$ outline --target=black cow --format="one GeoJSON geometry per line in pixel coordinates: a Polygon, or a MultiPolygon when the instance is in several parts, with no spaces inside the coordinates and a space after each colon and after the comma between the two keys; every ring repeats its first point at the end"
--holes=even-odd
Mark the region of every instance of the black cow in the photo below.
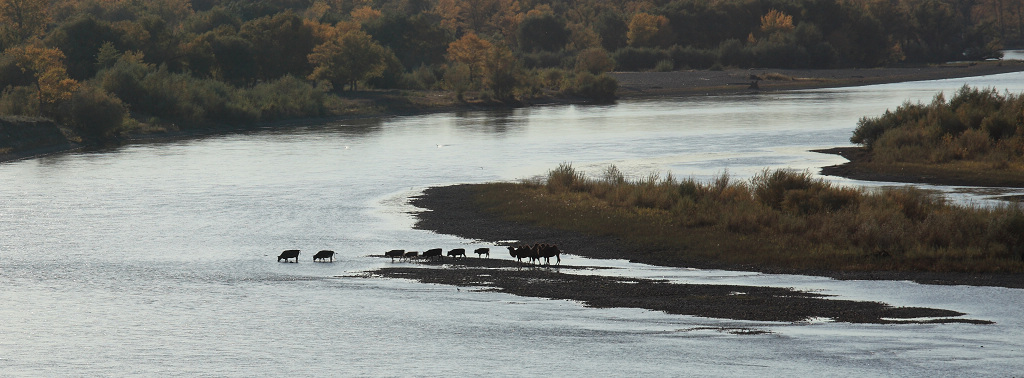
{"type": "Polygon", "coordinates": [[[405,254],[405,250],[399,249],[389,251],[385,252],[385,257],[391,257],[393,263],[396,257],[401,259],[404,255],[405,254]]]}
{"type": "Polygon", "coordinates": [[[476,248],[478,249],[474,250],[474,253],[478,255],[478,258],[484,256],[482,255],[486,255],[489,259],[489,248],[476,248]]]}
{"type": "Polygon", "coordinates": [[[314,262],[318,260],[322,261],[326,259],[330,259],[331,262],[333,262],[333,257],[336,253],[334,251],[326,250],[322,250],[318,252],[312,257],[314,262]]]}
{"type": "Polygon", "coordinates": [[[418,256],[418,252],[416,251],[409,251],[405,253],[403,257],[407,259],[410,259],[415,258],[418,256]]]}
{"type": "Polygon", "coordinates": [[[278,257],[278,261],[279,263],[282,259],[286,262],[290,262],[287,260],[294,258],[296,264],[298,261],[298,256],[300,252],[300,250],[284,250],[278,257]]]}
{"type": "Polygon", "coordinates": [[[458,248],[450,250],[447,254],[448,256],[453,258],[454,259],[460,257],[465,258],[466,256],[466,252],[464,248],[458,248]]]}
{"type": "Polygon", "coordinates": [[[421,256],[422,257],[424,258],[428,258],[432,260],[436,257],[443,257],[442,254],[442,249],[440,248],[433,248],[435,249],[430,249],[423,252],[421,256]]]}

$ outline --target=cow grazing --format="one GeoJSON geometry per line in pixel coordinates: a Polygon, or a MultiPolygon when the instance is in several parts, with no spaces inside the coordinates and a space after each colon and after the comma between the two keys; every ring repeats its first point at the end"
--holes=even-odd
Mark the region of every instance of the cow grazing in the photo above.
{"type": "Polygon", "coordinates": [[[278,257],[278,262],[282,262],[280,261],[283,260],[286,262],[290,262],[287,260],[294,258],[296,264],[298,261],[298,256],[300,252],[300,250],[284,250],[278,257]]]}
{"type": "Polygon", "coordinates": [[[474,250],[474,253],[478,255],[478,258],[483,257],[481,256],[486,255],[489,259],[489,248],[478,248],[474,250]]]}
{"type": "Polygon", "coordinates": [[[443,257],[442,252],[444,251],[440,248],[433,248],[435,249],[430,249],[423,252],[421,256],[421,257],[426,258],[433,260],[436,257],[443,257]]]}
{"type": "Polygon", "coordinates": [[[448,256],[453,258],[454,259],[460,257],[465,258],[466,256],[466,252],[464,248],[458,248],[450,250],[447,254],[448,256]]]}
{"type": "Polygon", "coordinates": [[[389,257],[392,259],[392,263],[396,257],[400,259],[404,257],[405,251],[406,250],[398,249],[397,249],[385,252],[385,257],[389,257]]]}
{"type": "Polygon", "coordinates": [[[318,252],[313,256],[313,260],[315,263],[318,259],[322,262],[327,259],[329,259],[331,263],[332,261],[333,263],[333,257],[336,253],[334,251],[326,250],[322,250],[318,252]]]}

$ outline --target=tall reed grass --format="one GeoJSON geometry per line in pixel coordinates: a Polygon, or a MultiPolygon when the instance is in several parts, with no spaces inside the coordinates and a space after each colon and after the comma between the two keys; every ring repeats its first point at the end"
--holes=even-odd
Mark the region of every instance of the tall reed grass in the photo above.
{"type": "Polygon", "coordinates": [[[636,180],[626,180],[616,166],[607,167],[600,178],[590,178],[567,163],[549,172],[546,180],[489,185],[480,193],[481,204],[517,220],[553,227],[624,238],[658,254],[656,258],[669,262],[713,262],[725,264],[751,264],[798,269],[952,271],[971,272],[1024,272],[1024,210],[1016,205],[981,207],[952,204],[937,194],[913,187],[870,189],[841,187],[801,171],[766,170],[745,181],[734,180],[726,173],[708,182],[652,174],[636,180]]]}

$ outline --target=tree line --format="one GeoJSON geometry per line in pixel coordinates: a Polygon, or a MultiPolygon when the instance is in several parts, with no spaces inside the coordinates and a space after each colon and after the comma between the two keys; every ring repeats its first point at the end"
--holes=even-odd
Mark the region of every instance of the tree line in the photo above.
{"type": "Polygon", "coordinates": [[[1022,44],[1022,4],[997,0],[580,0],[152,0],[0,0],[0,115],[46,116],[76,128],[87,137],[103,139],[146,122],[174,122],[193,127],[341,113],[346,93],[367,88],[445,90],[461,95],[473,90],[501,102],[554,94],[610,100],[617,84],[603,73],[613,70],[715,69],[725,67],[823,68],[913,64],[996,57],[1003,44],[1022,44]]]}

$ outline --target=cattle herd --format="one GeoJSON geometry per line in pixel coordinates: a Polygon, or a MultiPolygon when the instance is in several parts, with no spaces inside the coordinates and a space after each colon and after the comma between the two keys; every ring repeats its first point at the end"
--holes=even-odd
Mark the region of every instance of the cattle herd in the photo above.
{"type": "MultiPolygon", "coordinates": [[[[511,256],[521,262],[527,258],[531,264],[540,264],[540,258],[544,259],[546,264],[550,264],[550,258],[555,256],[557,265],[561,262],[560,255],[562,251],[554,244],[535,244],[531,246],[527,245],[511,246],[507,247],[511,256]]],[[[422,252],[397,249],[385,252],[384,257],[390,257],[392,261],[399,260],[426,259],[431,260],[444,259],[445,253],[441,248],[432,248],[422,252]]],[[[292,259],[297,263],[300,250],[290,249],[282,252],[278,257],[278,262],[288,262],[292,259]]],[[[322,250],[313,255],[313,261],[323,262],[328,260],[332,263],[335,252],[328,250],[322,250]]],[[[448,251],[446,255],[450,258],[455,259],[466,258],[467,254],[465,248],[456,248],[448,251]]],[[[480,258],[485,256],[490,257],[490,248],[478,248],[473,251],[480,258]]]]}

